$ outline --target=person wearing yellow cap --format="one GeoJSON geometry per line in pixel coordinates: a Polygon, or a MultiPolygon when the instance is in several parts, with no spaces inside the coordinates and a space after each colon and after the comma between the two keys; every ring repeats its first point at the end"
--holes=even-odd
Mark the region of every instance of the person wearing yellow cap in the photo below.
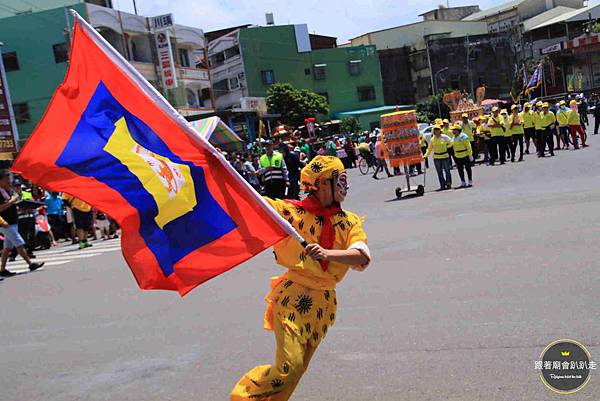
{"type": "Polygon", "coordinates": [[[504,120],[500,113],[499,107],[492,107],[492,114],[488,120],[488,126],[490,130],[491,139],[490,146],[491,159],[489,164],[493,166],[498,159],[502,165],[505,164],[506,149],[505,148],[506,144],[504,130],[505,132],[504,120]]]}
{"type": "Polygon", "coordinates": [[[556,135],[557,144],[556,146],[556,150],[561,149],[560,143],[562,138],[563,144],[563,149],[569,149],[569,144],[568,137],[569,133],[568,116],[568,111],[569,111],[566,107],[566,103],[563,99],[559,103],[559,108],[556,114],[556,118],[558,125],[558,132],[556,135]]]}
{"type": "Polygon", "coordinates": [[[540,117],[541,125],[543,133],[543,137],[538,142],[539,147],[538,151],[538,157],[545,157],[545,148],[547,144],[550,156],[554,156],[554,136],[553,132],[555,129],[556,121],[556,117],[553,112],[549,110],[549,103],[543,103],[542,108],[542,112],[540,113],[540,117]]]}
{"type": "Polygon", "coordinates": [[[451,139],[442,135],[441,127],[437,126],[434,126],[433,131],[433,135],[429,143],[428,148],[424,156],[426,160],[433,150],[434,156],[434,162],[440,185],[439,191],[451,188],[452,180],[450,169],[450,156],[448,150],[452,145],[451,139]]]}
{"type": "Polygon", "coordinates": [[[579,134],[583,147],[587,147],[586,141],[587,137],[586,133],[581,124],[581,120],[580,115],[578,109],[578,105],[575,100],[571,100],[570,105],[570,110],[568,113],[568,119],[569,127],[575,149],[579,148],[577,140],[577,134],[579,134]]]}
{"type": "Polygon", "coordinates": [[[473,154],[470,140],[466,133],[462,132],[463,124],[457,123],[452,129],[454,137],[452,143],[456,165],[461,181],[461,188],[471,187],[473,183],[472,180],[471,158],[473,154]],[[465,169],[466,170],[469,182],[467,186],[464,173],[465,169]]]}
{"type": "Polygon", "coordinates": [[[511,154],[512,148],[512,130],[510,129],[509,122],[509,115],[507,109],[502,109],[500,113],[504,120],[504,125],[505,129],[504,132],[505,142],[506,160],[510,159],[512,158],[511,154]]]}
{"type": "Polygon", "coordinates": [[[544,146],[545,149],[545,133],[543,127],[541,116],[543,106],[543,102],[539,101],[535,104],[534,117],[534,121],[536,132],[535,144],[536,148],[536,152],[539,157],[541,147],[544,146]]]}
{"type": "Polygon", "coordinates": [[[476,128],[474,122],[470,121],[468,113],[463,113],[461,116],[462,125],[461,123],[461,132],[464,133],[468,136],[473,152],[473,165],[474,161],[477,157],[475,143],[475,136],[474,136],[476,128]]]}
{"type": "Polygon", "coordinates": [[[523,110],[520,114],[521,120],[523,123],[524,130],[525,150],[525,154],[530,154],[529,148],[530,146],[530,141],[534,140],[533,141],[535,146],[536,133],[535,122],[535,116],[533,111],[529,102],[526,102],[523,106],[523,110]]]}
{"type": "Polygon", "coordinates": [[[343,164],[336,156],[317,156],[301,170],[301,188],[309,194],[303,201],[266,199],[275,210],[290,223],[309,244],[305,247],[292,237],[288,237],[273,247],[277,263],[287,270],[283,275],[272,279],[270,293],[266,296],[267,306],[264,321],[265,329],[274,331],[276,345],[275,364],[256,367],[244,375],[234,387],[230,397],[230,401],[253,401],[257,400],[284,401],[288,400],[305,372],[312,357],[328,330],[335,322],[337,305],[336,286],[344,277],[350,268],[361,271],[367,267],[371,259],[366,235],[362,227],[362,219],[350,211],[342,210],[341,205],[347,195],[349,187],[343,164]]]}
{"type": "Polygon", "coordinates": [[[490,152],[491,150],[491,134],[490,129],[488,126],[489,117],[487,115],[483,115],[480,119],[480,125],[478,128],[479,139],[482,144],[483,148],[484,158],[483,162],[488,164],[491,160],[490,152]]]}
{"type": "Polygon", "coordinates": [[[514,104],[511,107],[511,114],[509,117],[509,126],[508,130],[510,130],[512,134],[511,151],[511,162],[515,163],[515,156],[517,145],[519,145],[520,156],[518,160],[519,162],[523,161],[523,153],[524,155],[523,146],[524,130],[523,123],[521,119],[519,112],[518,106],[514,104]]]}
{"type": "MultiPolygon", "coordinates": [[[[441,128],[442,136],[444,136],[452,140],[453,136],[453,135],[449,120],[447,119],[443,119],[443,122],[441,128]]],[[[453,163],[452,163],[454,156],[453,152],[453,148],[448,148],[448,152],[450,156],[449,161],[451,170],[453,167],[453,163]]]]}

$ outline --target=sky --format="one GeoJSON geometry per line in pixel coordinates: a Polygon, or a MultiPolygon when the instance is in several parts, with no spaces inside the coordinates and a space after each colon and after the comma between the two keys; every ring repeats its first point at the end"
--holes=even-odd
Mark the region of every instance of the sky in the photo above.
{"type": "MultiPolygon", "coordinates": [[[[441,4],[446,4],[446,0],[299,0],[177,0],[173,1],[157,0],[136,0],[139,15],[152,16],[173,12],[175,23],[201,28],[206,32],[244,24],[265,25],[265,12],[273,12],[276,25],[307,23],[309,32],[338,37],[339,44],[364,33],[419,21],[422,18],[417,15],[436,8],[441,4]]],[[[478,4],[482,10],[499,4],[498,0],[450,1],[450,7],[478,4]]],[[[133,12],[133,0],[113,0],[113,6],[123,11],[133,12]]]]}

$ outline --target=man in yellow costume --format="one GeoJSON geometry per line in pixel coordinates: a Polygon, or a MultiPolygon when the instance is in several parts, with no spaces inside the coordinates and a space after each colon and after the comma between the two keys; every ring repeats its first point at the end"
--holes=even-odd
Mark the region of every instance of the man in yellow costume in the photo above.
{"type": "Polygon", "coordinates": [[[273,247],[277,263],[286,268],[288,272],[272,279],[271,292],[266,296],[267,306],[264,322],[265,329],[274,331],[276,342],[275,364],[257,366],[242,377],[231,393],[231,401],[253,400],[258,401],[283,401],[288,400],[299,382],[319,344],[335,321],[337,305],[335,286],[342,280],[349,268],[361,271],[365,269],[371,260],[366,235],[363,230],[361,218],[351,212],[342,210],[340,205],[346,197],[349,188],[343,163],[335,156],[318,156],[301,170],[301,186],[308,195],[303,201],[266,199],[275,210],[293,226],[309,245],[305,247],[290,236],[273,247]]]}

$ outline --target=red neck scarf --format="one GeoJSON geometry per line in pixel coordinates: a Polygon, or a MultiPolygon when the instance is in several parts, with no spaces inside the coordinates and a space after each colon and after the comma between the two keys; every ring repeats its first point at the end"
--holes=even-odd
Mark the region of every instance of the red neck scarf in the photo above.
{"type": "MultiPolygon", "coordinates": [[[[323,248],[328,250],[333,248],[335,239],[335,230],[331,220],[331,217],[343,210],[337,205],[333,205],[327,208],[323,206],[316,196],[309,196],[302,201],[294,200],[287,200],[285,201],[296,206],[302,207],[307,212],[316,216],[323,216],[323,225],[319,241],[319,245],[323,248]]],[[[330,262],[321,260],[319,262],[323,270],[327,271],[330,262]]]]}

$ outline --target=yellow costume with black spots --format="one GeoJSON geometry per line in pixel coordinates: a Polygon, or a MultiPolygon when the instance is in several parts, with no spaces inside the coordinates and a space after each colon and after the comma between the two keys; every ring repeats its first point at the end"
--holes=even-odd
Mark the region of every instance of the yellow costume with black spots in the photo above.
{"type": "MultiPolygon", "coordinates": [[[[264,322],[265,329],[274,331],[277,349],[274,364],[257,366],[245,375],[237,384],[231,394],[231,401],[251,400],[278,401],[288,400],[297,385],[316,349],[336,319],[337,301],[335,287],[345,276],[350,266],[330,261],[326,269],[318,261],[306,256],[304,247],[292,237],[288,237],[273,247],[277,263],[288,270],[283,276],[272,278],[271,291],[266,297],[267,305],[264,322]]],[[[333,249],[358,249],[370,260],[367,237],[362,227],[362,219],[350,212],[341,210],[330,217],[335,233],[333,249]]],[[[324,217],[310,213],[302,207],[285,201],[266,198],[267,202],[284,218],[288,221],[308,243],[319,243],[324,223],[324,217]]],[[[302,170],[301,180],[304,191],[312,191],[343,171],[343,164],[336,157],[317,157],[302,170]],[[320,165],[315,169],[314,162],[320,165]]]]}

